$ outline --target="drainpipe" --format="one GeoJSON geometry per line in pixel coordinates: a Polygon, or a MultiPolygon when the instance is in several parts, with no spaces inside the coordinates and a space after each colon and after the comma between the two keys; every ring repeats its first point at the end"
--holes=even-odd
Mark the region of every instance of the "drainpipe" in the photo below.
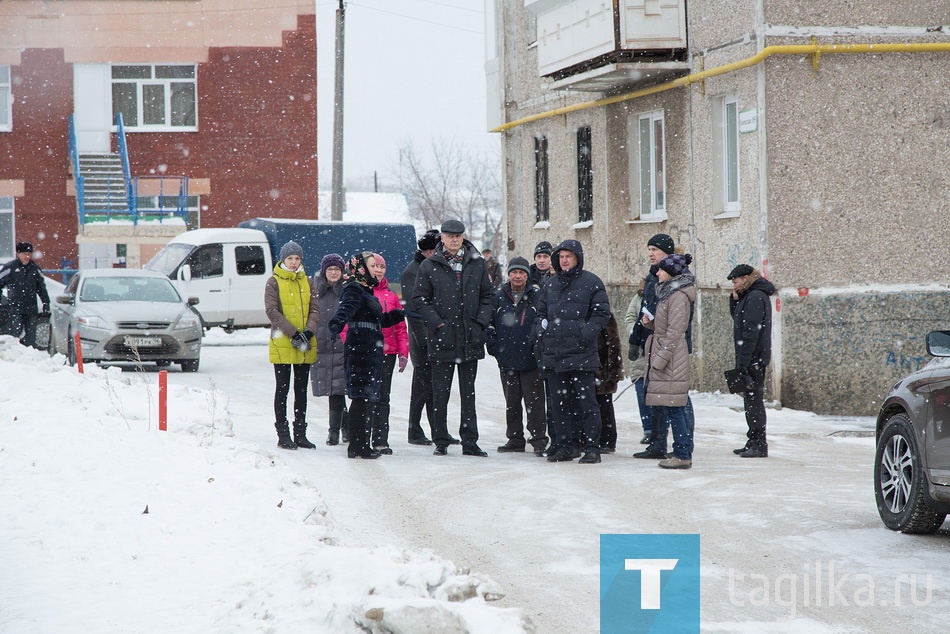
{"type": "MultiPolygon", "coordinates": [[[[765,64],[758,64],[756,68],[757,72],[757,125],[759,192],[759,247],[764,277],[771,278],[769,239],[769,205],[770,199],[768,159],[768,108],[766,91],[767,83],[767,69],[765,64]]],[[[781,403],[782,355],[782,327],[780,310],[781,304],[774,299],[769,300],[773,302],[772,321],[772,399],[781,403]]],[[[756,40],[757,54],[763,54],[766,28],[764,0],[758,0],[756,14],[756,40]]]]}

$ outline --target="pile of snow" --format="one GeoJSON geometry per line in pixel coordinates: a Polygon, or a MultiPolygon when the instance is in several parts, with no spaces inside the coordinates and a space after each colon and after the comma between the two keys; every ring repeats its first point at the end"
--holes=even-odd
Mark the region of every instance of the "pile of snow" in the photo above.
{"type": "Polygon", "coordinates": [[[520,609],[494,609],[487,603],[502,596],[498,586],[486,577],[463,570],[428,552],[347,543],[336,529],[317,487],[284,464],[280,454],[234,438],[227,395],[217,390],[170,385],[168,417],[175,422],[174,431],[159,431],[157,373],[86,366],[84,375],[64,364],[64,357],[21,347],[12,337],[0,337],[0,499],[0,571],[0,630],[6,633],[70,631],[108,632],[309,631],[335,632],[480,633],[532,632],[534,628],[520,609]]]}

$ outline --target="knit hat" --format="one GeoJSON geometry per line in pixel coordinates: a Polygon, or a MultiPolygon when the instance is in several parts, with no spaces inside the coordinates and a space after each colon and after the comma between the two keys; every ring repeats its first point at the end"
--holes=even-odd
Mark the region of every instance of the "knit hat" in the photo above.
{"type": "Polygon", "coordinates": [[[508,265],[507,270],[509,274],[514,270],[519,270],[523,271],[530,276],[530,271],[529,264],[526,258],[518,256],[514,258],[510,261],[508,265]]]}
{"type": "Polygon", "coordinates": [[[647,245],[655,247],[669,255],[674,253],[674,241],[668,234],[656,234],[648,241],[647,245]]]}
{"type": "Polygon", "coordinates": [[[658,264],[659,268],[667,272],[670,276],[675,277],[688,271],[688,267],[692,260],[692,256],[688,254],[682,255],[675,254],[664,257],[658,264]]]}
{"type": "Polygon", "coordinates": [[[547,241],[540,241],[536,246],[534,250],[534,256],[541,254],[551,255],[553,248],[551,243],[547,241]]]}
{"type": "Polygon", "coordinates": [[[739,264],[731,271],[727,277],[728,280],[732,280],[735,278],[744,276],[752,274],[754,270],[753,267],[747,264],[739,264]]]}
{"type": "Polygon", "coordinates": [[[34,249],[32,244],[28,242],[18,242],[15,247],[16,253],[20,253],[27,252],[32,253],[34,249]]]}
{"type": "Polygon", "coordinates": [[[296,255],[303,258],[303,252],[301,246],[297,243],[293,241],[289,241],[281,247],[279,254],[279,260],[282,262],[288,257],[292,255],[296,255]]]}
{"type": "Polygon", "coordinates": [[[461,221],[452,219],[444,222],[441,227],[441,233],[446,234],[465,234],[465,225],[461,221]]]}
{"type": "Polygon", "coordinates": [[[321,273],[325,278],[327,269],[334,266],[339,268],[342,273],[345,269],[346,266],[342,256],[333,252],[324,256],[321,261],[321,273]]]}
{"type": "Polygon", "coordinates": [[[417,244],[419,249],[424,251],[427,250],[434,250],[437,246],[439,242],[440,231],[437,229],[431,229],[426,231],[422,237],[418,239],[417,244]]]}
{"type": "Polygon", "coordinates": [[[378,280],[370,272],[366,262],[368,258],[372,258],[374,254],[368,251],[361,251],[353,254],[348,258],[347,267],[347,274],[350,280],[354,281],[370,289],[375,288],[378,284],[378,280]]]}

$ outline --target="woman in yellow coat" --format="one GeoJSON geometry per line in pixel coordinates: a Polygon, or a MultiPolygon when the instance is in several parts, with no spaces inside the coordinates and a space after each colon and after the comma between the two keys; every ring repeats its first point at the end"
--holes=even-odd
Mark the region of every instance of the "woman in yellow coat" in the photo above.
{"type": "Polygon", "coordinates": [[[265,310],[272,327],[269,348],[269,360],[274,366],[276,385],[274,404],[279,447],[286,449],[306,448],[314,449],[315,445],[306,438],[307,389],[311,364],[316,361],[316,341],[314,337],[319,315],[317,295],[302,265],[303,252],[299,244],[290,240],[281,248],[274,274],[265,284],[264,299],[265,310]],[[286,409],[291,379],[293,373],[294,405],[293,438],[291,438],[286,409]]]}

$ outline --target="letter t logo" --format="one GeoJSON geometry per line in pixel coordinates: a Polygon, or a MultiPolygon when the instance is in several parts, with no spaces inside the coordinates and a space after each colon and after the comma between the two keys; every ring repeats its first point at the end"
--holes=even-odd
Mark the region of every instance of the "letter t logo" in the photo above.
{"type": "Polygon", "coordinates": [[[675,559],[625,559],[625,570],[639,570],[641,574],[641,590],[640,605],[641,609],[659,610],[661,606],[661,571],[674,569],[679,560],[675,559]]]}

